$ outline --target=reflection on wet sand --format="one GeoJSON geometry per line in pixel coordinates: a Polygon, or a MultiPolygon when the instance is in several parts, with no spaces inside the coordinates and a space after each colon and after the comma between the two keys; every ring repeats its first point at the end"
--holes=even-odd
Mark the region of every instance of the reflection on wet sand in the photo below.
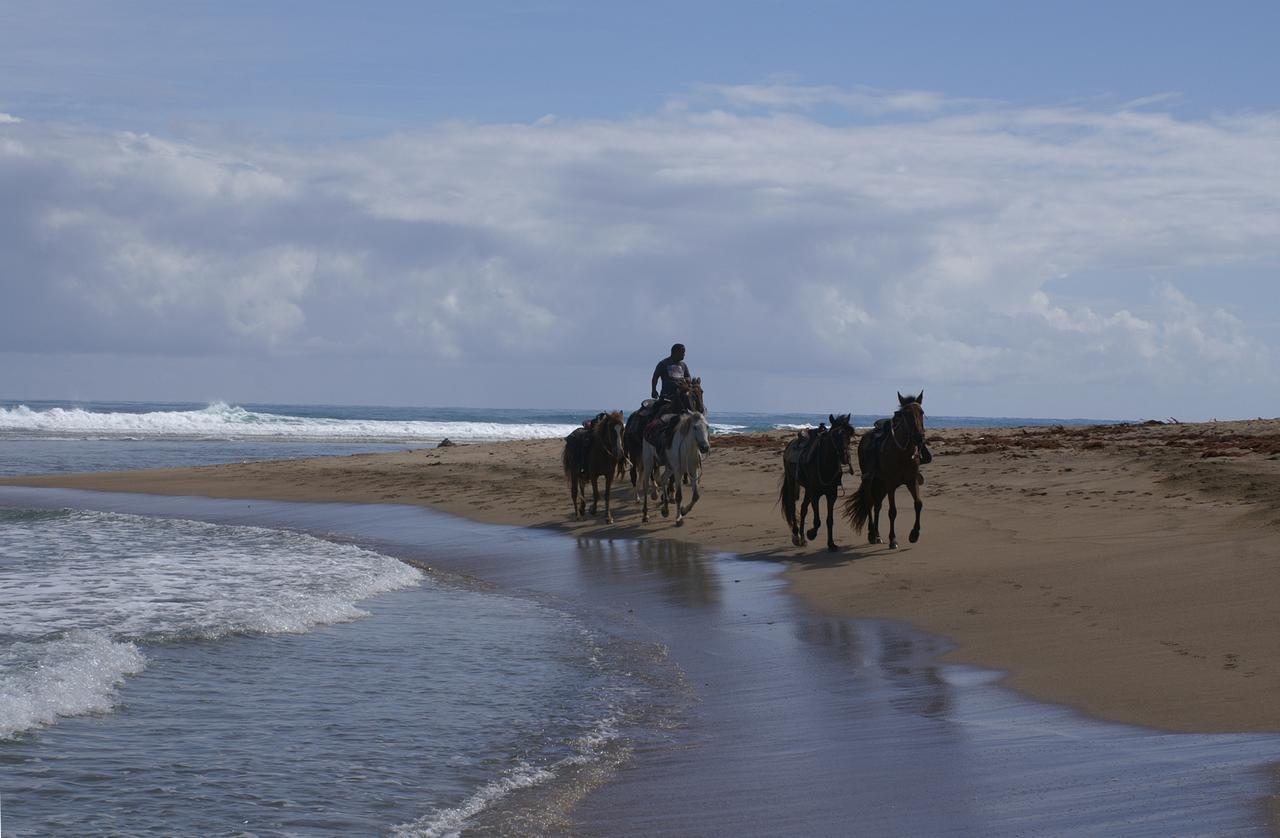
{"type": "Polygon", "coordinates": [[[684,606],[709,606],[719,604],[721,597],[721,586],[714,560],[690,544],[667,540],[601,540],[583,537],[577,539],[578,559],[583,568],[590,573],[632,577],[639,576],[662,581],[657,590],[672,604],[684,606]]]}

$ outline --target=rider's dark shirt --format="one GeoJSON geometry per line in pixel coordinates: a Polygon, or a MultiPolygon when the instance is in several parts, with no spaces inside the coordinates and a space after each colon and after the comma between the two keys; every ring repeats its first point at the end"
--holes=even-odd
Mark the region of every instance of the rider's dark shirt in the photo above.
{"type": "Polygon", "coordinates": [[[658,363],[653,374],[661,379],[660,397],[670,398],[676,393],[679,381],[683,380],[688,381],[691,377],[687,365],[682,361],[674,361],[671,357],[667,357],[658,363]]]}

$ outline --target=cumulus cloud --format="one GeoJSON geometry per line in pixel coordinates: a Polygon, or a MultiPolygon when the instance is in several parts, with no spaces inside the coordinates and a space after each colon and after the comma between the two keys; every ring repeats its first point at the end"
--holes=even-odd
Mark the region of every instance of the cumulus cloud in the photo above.
{"type": "Polygon", "coordinates": [[[710,99],[615,121],[545,119],[533,124],[443,124],[426,131],[324,145],[221,145],[0,118],[0,332],[0,352],[415,357],[431,361],[637,363],[679,338],[695,346],[703,367],[786,376],[800,366],[842,382],[864,377],[960,387],[999,379],[1059,388],[1225,374],[1256,379],[1274,376],[1276,353],[1248,318],[1168,279],[1277,265],[1280,250],[1280,118],[1240,113],[1191,122],[1147,109],[1012,108],[936,95],[779,86],[708,88],[710,99]],[[1073,276],[1109,276],[1112,293],[1096,301],[1071,293],[1073,276]],[[818,106],[856,110],[857,120],[820,119],[810,112],[818,106]]]}

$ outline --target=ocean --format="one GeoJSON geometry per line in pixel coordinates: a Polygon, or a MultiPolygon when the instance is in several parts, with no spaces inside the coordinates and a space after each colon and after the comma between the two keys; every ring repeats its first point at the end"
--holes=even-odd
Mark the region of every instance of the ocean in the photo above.
{"type": "MultiPolygon", "coordinates": [[[[1080,834],[1266,834],[1257,802],[1272,789],[1266,766],[1280,757],[1280,740],[1263,736],[1174,736],[1095,722],[1020,699],[994,685],[997,674],[935,663],[946,643],[889,623],[818,618],[786,597],[775,566],[696,551],[677,542],[571,539],[557,534],[479,525],[413,507],[254,503],[0,487],[0,826],[4,835],[404,835],[881,834],[1080,834]]],[[[0,403],[0,474],[15,474],[194,465],[422,447],[439,442],[563,436],[593,411],[464,410],[261,405],[0,403]]],[[[822,416],[715,414],[718,433],[808,425],[822,416]]],[[[968,419],[968,425],[1025,424],[1026,420],[968,419]]]]}

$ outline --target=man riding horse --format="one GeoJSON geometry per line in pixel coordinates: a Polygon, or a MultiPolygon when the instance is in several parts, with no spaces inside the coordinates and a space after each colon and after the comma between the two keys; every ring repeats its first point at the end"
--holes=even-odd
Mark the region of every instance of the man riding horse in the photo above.
{"type": "Polygon", "coordinates": [[[628,419],[624,438],[629,458],[632,462],[631,477],[634,486],[644,435],[648,432],[655,446],[664,451],[662,439],[669,437],[676,416],[688,409],[705,413],[700,380],[693,378],[685,361],[685,348],[682,343],[672,345],[670,355],[657,364],[651,378],[651,399],[642,404],[628,419]]]}
{"type": "MultiPolygon", "coordinates": [[[[666,402],[673,401],[682,384],[686,385],[693,380],[688,367],[684,362],[686,352],[684,344],[676,343],[671,348],[670,355],[657,363],[651,379],[651,397],[657,401],[659,408],[666,402]],[[657,387],[661,380],[661,392],[657,387]]],[[[659,415],[660,410],[653,415],[659,415]]]]}

